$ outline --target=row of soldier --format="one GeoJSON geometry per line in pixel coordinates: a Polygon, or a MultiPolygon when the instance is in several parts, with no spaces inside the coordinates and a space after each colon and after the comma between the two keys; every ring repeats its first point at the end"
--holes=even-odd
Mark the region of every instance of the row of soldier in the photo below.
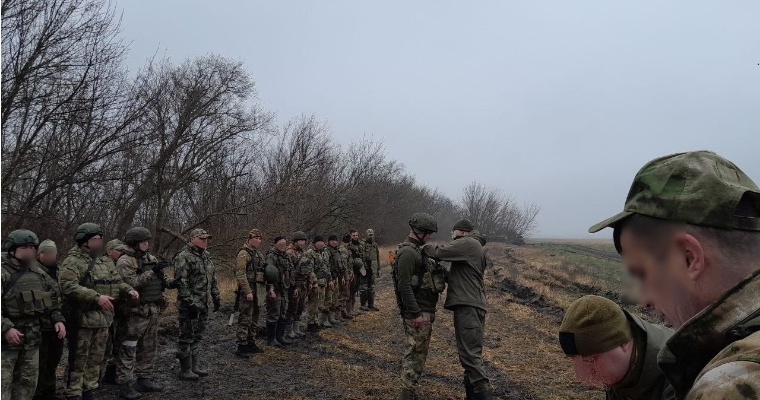
{"type": "MultiPolygon", "coordinates": [[[[48,239],[40,243],[36,234],[24,229],[11,232],[4,243],[2,261],[2,397],[17,399],[56,399],[56,369],[63,355],[64,339],[68,340],[69,356],[64,393],[67,399],[93,399],[100,380],[119,384],[120,398],[139,399],[144,392],[161,392],[164,388],[153,379],[159,317],[166,307],[165,289],[176,289],[179,329],[177,358],[180,364],[180,380],[194,381],[209,374],[202,366],[201,342],[205,333],[209,310],[217,312],[222,304],[214,264],[207,249],[211,236],[203,229],[191,230],[185,247],[173,258],[174,277],[168,277],[164,271],[171,263],[160,261],[150,253],[151,231],[141,227],[130,228],[122,241],[115,239],[105,244],[101,227],[93,222],[78,226],[74,239],[76,243],[59,266],[57,245],[48,239]]],[[[339,241],[337,236],[314,237],[309,246],[305,232],[295,232],[289,241],[284,237],[275,237],[272,248],[262,257],[260,246],[263,239],[261,230],[253,229],[236,257],[235,274],[238,285],[236,306],[239,310],[236,354],[245,357],[262,351],[255,342],[260,305],[265,302],[267,345],[285,347],[304,334],[302,323],[312,333],[353,318],[356,293],[360,298],[360,311],[376,311],[374,288],[375,275],[379,273],[379,250],[371,228],[364,240],[360,240],[358,231],[352,230],[339,241]]]]}

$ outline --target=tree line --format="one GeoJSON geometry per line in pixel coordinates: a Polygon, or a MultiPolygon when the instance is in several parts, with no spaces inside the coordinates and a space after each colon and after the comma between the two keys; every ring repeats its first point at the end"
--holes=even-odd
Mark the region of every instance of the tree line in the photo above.
{"type": "Polygon", "coordinates": [[[178,63],[168,59],[152,59],[132,76],[124,65],[129,46],[120,35],[120,22],[114,4],[100,0],[2,0],[2,236],[21,226],[67,246],[72,243],[71,235],[78,224],[87,221],[100,223],[109,237],[121,237],[131,226],[145,226],[155,233],[154,252],[169,256],[184,242],[183,236],[196,226],[205,228],[214,236],[213,248],[224,253],[237,249],[249,228],[258,227],[272,237],[298,230],[319,234],[346,232],[349,227],[374,228],[380,242],[393,243],[406,236],[408,217],[422,210],[436,215],[443,231],[462,216],[469,217],[484,233],[517,242],[535,230],[536,205],[519,206],[501,191],[475,183],[466,188],[461,199],[454,200],[417,181],[399,162],[388,158],[382,143],[361,137],[347,145],[332,138],[329,127],[313,115],[299,115],[279,126],[274,113],[260,107],[254,79],[242,63],[219,55],[203,55],[178,63]]]}

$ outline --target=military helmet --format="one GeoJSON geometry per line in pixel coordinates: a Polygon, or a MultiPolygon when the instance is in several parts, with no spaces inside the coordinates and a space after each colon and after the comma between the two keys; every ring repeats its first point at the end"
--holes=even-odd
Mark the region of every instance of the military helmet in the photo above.
{"type": "Polygon", "coordinates": [[[369,236],[373,236],[374,234],[374,230],[372,229],[367,229],[366,233],[368,237],[369,236]]]}
{"type": "Polygon", "coordinates": [[[292,236],[292,240],[293,242],[301,240],[307,240],[307,238],[306,234],[302,231],[295,231],[292,236]]]}
{"type": "Polygon", "coordinates": [[[415,213],[409,221],[409,225],[413,228],[423,233],[433,233],[437,232],[438,228],[436,219],[432,215],[425,213],[415,213]]]}
{"type": "Polygon", "coordinates": [[[458,230],[468,232],[470,232],[474,230],[474,224],[470,221],[468,219],[464,218],[456,222],[453,227],[452,230],[458,230]]]}
{"type": "Polygon", "coordinates": [[[278,283],[279,279],[279,271],[277,267],[273,265],[266,265],[264,273],[267,284],[273,285],[278,283]]]}
{"type": "Polygon", "coordinates": [[[124,241],[126,245],[133,246],[142,242],[150,240],[152,237],[151,232],[147,228],[141,227],[134,227],[127,230],[125,236],[124,241]]]}
{"type": "Polygon", "coordinates": [[[29,230],[21,229],[19,230],[15,230],[9,233],[6,242],[4,246],[8,252],[14,251],[17,247],[26,246],[32,246],[36,248],[39,246],[39,240],[36,234],[29,230]]]}
{"type": "Polygon", "coordinates": [[[104,235],[100,225],[93,223],[84,223],[78,226],[75,234],[74,239],[77,243],[81,244],[87,241],[91,238],[98,235],[104,235]]]}

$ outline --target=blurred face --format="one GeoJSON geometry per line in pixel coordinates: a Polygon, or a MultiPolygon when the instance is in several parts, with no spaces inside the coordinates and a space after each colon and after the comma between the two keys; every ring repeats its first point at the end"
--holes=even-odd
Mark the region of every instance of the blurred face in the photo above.
{"type": "Polygon", "coordinates": [[[428,242],[432,239],[433,233],[426,233],[420,236],[420,237],[423,243],[427,243],[428,242]]]}
{"type": "Polygon", "coordinates": [[[14,251],[14,257],[20,260],[25,264],[29,265],[28,264],[36,260],[36,248],[33,246],[18,246],[14,251]]]}
{"type": "Polygon", "coordinates": [[[305,240],[299,240],[295,242],[296,246],[303,250],[306,249],[307,245],[307,241],[305,240]]]}
{"type": "Polygon", "coordinates": [[[209,238],[194,237],[190,240],[192,245],[201,249],[206,249],[208,248],[209,238]]]}
{"type": "Polygon", "coordinates": [[[701,310],[694,298],[698,285],[689,265],[690,254],[686,248],[679,244],[678,235],[684,235],[679,233],[668,239],[670,243],[654,243],[624,228],[620,237],[623,261],[629,273],[637,283],[639,300],[642,305],[653,309],[662,315],[667,323],[677,328],[701,310]]]}
{"type": "Polygon", "coordinates": [[[123,253],[117,250],[111,249],[112,250],[107,250],[106,253],[109,258],[115,262],[116,261],[120,258],[123,253]]]}
{"type": "Polygon", "coordinates": [[[253,248],[258,248],[260,245],[262,241],[262,237],[260,236],[255,236],[251,238],[250,238],[248,242],[248,245],[253,248]]]}
{"type": "Polygon", "coordinates": [[[359,239],[359,233],[357,232],[352,232],[351,235],[351,239],[354,241],[358,241],[359,239]]]}
{"type": "Polygon", "coordinates": [[[617,347],[607,352],[589,356],[578,356],[570,357],[573,363],[575,374],[577,379],[585,384],[598,387],[608,388],[620,382],[625,376],[629,367],[633,342],[629,342],[628,344],[617,347]]]}
{"type": "Polygon", "coordinates": [[[325,242],[323,241],[319,241],[314,244],[316,249],[319,250],[321,250],[325,248],[325,242]]]}
{"type": "Polygon", "coordinates": [[[285,251],[286,247],[287,247],[287,243],[285,239],[280,239],[282,240],[277,241],[274,246],[277,250],[281,251],[285,251]]]}
{"type": "Polygon", "coordinates": [[[84,243],[82,247],[89,249],[90,254],[101,254],[104,248],[103,239],[101,235],[96,235],[88,240],[88,241],[84,243]]]}
{"type": "Polygon", "coordinates": [[[150,242],[148,241],[143,241],[138,244],[138,247],[141,252],[146,252],[149,250],[150,246],[150,242]]]}
{"type": "Polygon", "coordinates": [[[452,231],[452,238],[462,237],[467,235],[468,233],[468,232],[456,229],[452,231]]]}
{"type": "Polygon", "coordinates": [[[54,266],[57,262],[57,251],[50,249],[44,251],[37,256],[38,261],[42,264],[46,266],[54,266]]]}
{"type": "Polygon", "coordinates": [[[339,243],[337,240],[332,240],[328,242],[329,246],[334,247],[332,248],[337,247],[338,247],[339,243]]]}

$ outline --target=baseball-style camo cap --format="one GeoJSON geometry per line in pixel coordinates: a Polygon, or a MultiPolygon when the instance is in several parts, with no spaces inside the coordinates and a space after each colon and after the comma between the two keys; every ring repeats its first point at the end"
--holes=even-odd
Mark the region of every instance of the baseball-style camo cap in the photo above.
{"type": "Polygon", "coordinates": [[[205,230],[200,228],[196,228],[189,232],[188,239],[189,240],[195,237],[205,238],[209,238],[213,237],[205,230]]]}
{"type": "Polygon", "coordinates": [[[695,151],[670,155],[652,160],[639,170],[634,179],[625,203],[623,211],[590,227],[588,232],[593,233],[608,227],[613,227],[619,222],[633,214],[639,214],[660,219],[683,222],[694,225],[725,229],[760,231],[760,189],[745,173],[730,161],[710,151],[695,151]]]}

